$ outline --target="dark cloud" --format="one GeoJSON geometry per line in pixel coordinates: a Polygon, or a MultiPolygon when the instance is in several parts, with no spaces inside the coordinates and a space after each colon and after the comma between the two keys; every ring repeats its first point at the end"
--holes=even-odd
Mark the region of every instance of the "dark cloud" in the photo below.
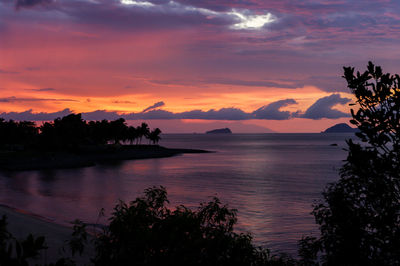
{"type": "Polygon", "coordinates": [[[146,108],[141,112],[144,113],[153,109],[157,109],[156,108],[164,106],[166,104],[162,101],[158,102],[153,105],[146,108]]]}
{"type": "Polygon", "coordinates": [[[45,5],[49,4],[53,2],[53,0],[16,0],[15,5],[17,9],[22,8],[30,8],[39,5],[45,5]]]}
{"type": "Polygon", "coordinates": [[[19,74],[19,72],[11,71],[4,70],[0,69],[0,74],[19,74]]]}
{"type": "Polygon", "coordinates": [[[0,98],[0,102],[6,103],[19,102],[38,102],[51,101],[70,102],[77,102],[77,100],[69,99],[62,99],[44,98],[20,98],[13,96],[10,97],[0,98]]]}
{"type": "Polygon", "coordinates": [[[10,119],[20,121],[26,120],[33,121],[47,121],[56,119],[56,118],[65,116],[70,114],[73,112],[69,109],[67,108],[63,110],[58,112],[47,113],[43,112],[37,113],[33,113],[31,109],[23,112],[8,112],[0,113],[0,117],[5,119],[8,120],[10,119]]]}
{"type": "Polygon", "coordinates": [[[200,110],[196,110],[180,113],[178,114],[181,119],[198,119],[219,120],[243,120],[252,119],[252,115],[241,110],[242,109],[232,108],[221,108],[223,109],[216,110],[212,109],[210,110],[205,112],[200,110]]]}
{"type": "Polygon", "coordinates": [[[281,108],[289,105],[296,104],[298,103],[293,99],[287,99],[285,100],[281,100],[262,107],[253,112],[254,115],[256,119],[278,120],[286,120],[291,118],[292,117],[292,113],[288,111],[280,111],[281,108]]]}
{"type": "Polygon", "coordinates": [[[205,86],[211,84],[217,84],[238,86],[251,87],[260,87],[281,88],[292,89],[301,88],[305,86],[314,86],[324,91],[331,92],[340,92],[349,91],[346,87],[345,80],[338,75],[326,76],[328,75],[311,76],[301,79],[285,78],[287,79],[276,79],[272,80],[268,79],[250,80],[234,79],[221,77],[215,78],[214,77],[197,80],[190,79],[187,80],[181,79],[151,80],[152,83],[166,85],[177,85],[186,86],[200,85],[205,86]]]}
{"type": "Polygon", "coordinates": [[[205,83],[218,84],[230,85],[241,86],[246,86],[265,87],[286,88],[297,88],[298,84],[294,83],[288,84],[290,83],[280,83],[276,81],[262,80],[242,80],[236,79],[216,78],[211,78],[213,79],[208,79],[204,81],[205,83]]]}
{"type": "Polygon", "coordinates": [[[135,104],[135,102],[130,101],[126,101],[114,100],[116,101],[112,101],[112,103],[119,104],[135,104]]]}
{"type": "Polygon", "coordinates": [[[174,113],[167,111],[158,109],[149,111],[144,113],[133,114],[134,119],[192,119],[215,120],[245,120],[252,119],[252,114],[248,113],[236,108],[221,108],[223,109],[216,110],[212,109],[207,111],[197,110],[185,111],[187,112],[174,113]]]}
{"type": "MultiPolygon", "coordinates": [[[[287,99],[271,103],[272,104],[262,107],[251,113],[244,112],[243,110],[236,108],[222,108],[218,110],[211,109],[207,111],[197,110],[175,113],[160,109],[154,109],[155,107],[144,112],[136,113],[123,113],[114,111],[100,110],[82,113],[82,117],[87,120],[100,120],[104,119],[111,120],[122,118],[129,120],[136,120],[140,119],[145,120],[160,120],[183,119],[219,120],[224,120],[235,121],[255,119],[276,120],[286,120],[293,117],[293,113],[286,111],[280,111],[281,108],[291,104],[296,104],[296,101],[292,99],[287,99]]],[[[61,113],[68,114],[72,112],[68,109],[63,110],[63,111],[55,113],[38,113],[37,116],[30,110],[20,113],[4,113],[0,115],[7,119],[40,121],[43,120],[51,120],[57,117],[61,113]]],[[[159,106],[165,105],[160,102],[156,104],[159,106]]]]}
{"type": "Polygon", "coordinates": [[[55,89],[53,88],[42,88],[38,89],[24,89],[27,90],[40,92],[55,91],[55,89]]]}
{"type": "Polygon", "coordinates": [[[178,114],[163,110],[158,109],[156,110],[152,110],[145,113],[131,114],[133,118],[131,119],[145,119],[143,120],[150,119],[148,120],[157,119],[162,119],[160,120],[167,119],[165,120],[174,119],[181,119],[179,118],[178,118],[178,114]]]}
{"type": "Polygon", "coordinates": [[[242,86],[270,87],[279,88],[285,88],[292,89],[301,88],[305,86],[314,86],[324,91],[331,92],[343,91],[347,91],[346,85],[344,79],[339,76],[341,75],[334,76],[330,76],[322,75],[320,76],[310,76],[303,79],[293,79],[259,80],[247,81],[249,80],[227,79],[220,78],[216,79],[207,79],[205,83],[224,84],[242,86]]]}
{"type": "Polygon", "coordinates": [[[86,120],[101,120],[105,119],[108,120],[112,120],[119,119],[121,116],[116,112],[109,111],[103,110],[97,110],[95,111],[82,113],[82,118],[86,120]]]}
{"type": "Polygon", "coordinates": [[[351,116],[347,113],[342,112],[338,110],[331,109],[338,104],[343,105],[351,101],[351,99],[347,98],[343,98],[338,94],[332,94],[332,95],[318,99],[315,103],[308,108],[304,114],[300,114],[299,117],[317,120],[324,118],[335,119],[345,117],[351,116]]]}

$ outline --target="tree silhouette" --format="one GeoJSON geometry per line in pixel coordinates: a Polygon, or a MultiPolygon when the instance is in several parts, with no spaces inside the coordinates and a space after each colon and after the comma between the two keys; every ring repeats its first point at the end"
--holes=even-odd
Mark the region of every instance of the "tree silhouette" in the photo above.
{"type": "Polygon", "coordinates": [[[220,266],[229,265],[253,266],[264,265],[290,265],[291,261],[287,259],[271,256],[268,250],[259,248],[253,245],[251,234],[239,234],[234,232],[234,226],[236,222],[236,210],[230,209],[224,205],[216,198],[207,203],[201,204],[197,210],[192,210],[182,205],[173,210],[167,207],[168,200],[165,188],[161,187],[154,187],[146,190],[144,196],[140,197],[128,204],[121,200],[115,207],[109,225],[95,240],[96,255],[93,261],[95,265],[141,265],[145,266],[160,265],[216,265],[220,266]]]}
{"type": "Polygon", "coordinates": [[[111,121],[106,120],[98,121],[86,121],[82,119],[81,114],[71,114],[62,118],[58,118],[51,122],[45,122],[40,126],[36,126],[34,122],[26,121],[17,122],[12,120],[6,121],[0,117],[0,149],[19,150],[28,148],[36,150],[58,150],[79,151],[82,146],[92,145],[93,146],[106,145],[112,143],[119,144],[128,140],[131,144],[136,141],[136,145],[142,142],[143,137],[148,139],[155,145],[160,139],[161,130],[159,129],[150,132],[148,125],[144,123],[136,127],[128,126],[123,118],[111,121]]]}
{"type": "Polygon", "coordinates": [[[160,135],[162,133],[160,129],[158,128],[155,129],[148,134],[148,137],[149,141],[153,143],[154,145],[158,143],[161,138],[160,135]]]}
{"type": "Polygon", "coordinates": [[[5,215],[0,220],[0,265],[14,266],[24,265],[28,265],[31,260],[38,257],[41,251],[45,250],[47,248],[45,244],[45,237],[39,237],[35,238],[31,233],[23,240],[17,240],[12,234],[7,231],[7,220],[5,215]]]}
{"type": "Polygon", "coordinates": [[[138,133],[138,139],[140,144],[141,144],[143,136],[147,138],[150,131],[148,125],[146,123],[142,123],[141,125],[136,128],[136,129],[138,133]]]}
{"type": "Polygon", "coordinates": [[[304,261],[316,263],[318,257],[322,256],[322,261],[328,265],[400,265],[400,170],[399,166],[400,158],[400,91],[399,87],[400,79],[398,75],[383,74],[381,68],[369,62],[367,69],[364,73],[354,73],[354,68],[344,67],[344,77],[355,96],[358,110],[352,110],[352,123],[358,126],[360,132],[356,134],[364,144],[360,144],[348,139],[348,156],[340,172],[340,177],[339,181],[328,186],[323,195],[324,201],[316,205],[313,212],[321,233],[319,238],[306,238],[302,240],[300,252],[304,261]]]}
{"type": "MultiPolygon", "coordinates": [[[[151,266],[166,265],[187,266],[185,265],[212,266],[275,266],[294,265],[295,261],[289,257],[272,255],[269,250],[256,246],[252,241],[252,236],[248,233],[235,233],[234,228],[237,221],[236,216],[237,211],[223,204],[216,198],[202,204],[196,209],[190,209],[181,205],[172,210],[168,205],[167,193],[164,187],[153,187],[145,190],[144,196],[140,197],[129,203],[121,201],[116,205],[107,225],[103,227],[103,231],[92,236],[95,252],[88,265],[105,266],[113,265],[117,266],[134,265],[151,266]]],[[[0,218],[0,265],[23,266],[33,264],[43,250],[47,249],[44,237],[34,237],[30,235],[24,240],[20,241],[15,239],[7,230],[6,217],[0,218]]],[[[71,239],[64,242],[64,257],[59,258],[55,263],[34,265],[53,266],[76,266],[75,256],[81,256],[90,240],[87,230],[87,225],[75,219],[71,239]]]]}
{"type": "Polygon", "coordinates": [[[132,126],[129,126],[128,130],[127,131],[127,139],[130,143],[132,145],[134,141],[138,139],[139,135],[138,133],[138,129],[132,126]]]}
{"type": "Polygon", "coordinates": [[[14,149],[17,145],[28,146],[32,145],[36,141],[39,131],[34,122],[24,121],[17,122],[12,120],[6,121],[0,117],[0,146],[9,145],[14,145],[14,149]]]}

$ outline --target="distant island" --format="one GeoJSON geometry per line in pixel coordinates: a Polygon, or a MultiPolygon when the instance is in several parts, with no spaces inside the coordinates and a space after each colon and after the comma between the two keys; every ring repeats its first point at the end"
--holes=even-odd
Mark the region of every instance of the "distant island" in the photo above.
{"type": "Polygon", "coordinates": [[[353,128],[348,125],[349,124],[344,123],[340,123],[328,128],[324,131],[321,133],[353,133],[358,132],[358,130],[357,128],[353,128]]]}
{"type": "Polygon", "coordinates": [[[228,128],[223,128],[219,129],[216,129],[209,131],[206,132],[206,134],[232,134],[232,131],[228,128]]]}

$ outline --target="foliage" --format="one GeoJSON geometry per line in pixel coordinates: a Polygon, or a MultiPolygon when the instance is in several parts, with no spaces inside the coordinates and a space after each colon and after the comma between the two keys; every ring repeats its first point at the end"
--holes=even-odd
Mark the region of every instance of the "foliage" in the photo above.
{"type": "Polygon", "coordinates": [[[224,205],[216,198],[207,203],[201,204],[197,210],[193,211],[183,206],[178,206],[174,211],[165,206],[168,202],[166,190],[162,187],[158,188],[145,189],[145,197],[140,197],[128,204],[121,201],[116,205],[108,226],[101,235],[97,237],[95,243],[96,255],[93,261],[96,265],[128,265],[134,263],[138,265],[283,265],[290,261],[272,257],[267,249],[256,248],[252,243],[252,237],[248,234],[237,234],[233,230],[236,219],[236,210],[230,209],[224,205]]]}
{"type": "Polygon", "coordinates": [[[36,238],[31,234],[26,237],[26,239],[20,241],[14,238],[14,236],[7,231],[7,221],[4,215],[0,221],[0,266],[22,266],[29,265],[29,260],[38,257],[39,253],[43,250],[47,248],[45,244],[45,237],[38,237],[36,238]]]}
{"type": "Polygon", "coordinates": [[[314,207],[313,213],[322,233],[319,239],[306,238],[301,243],[300,254],[309,265],[317,264],[318,254],[322,257],[322,262],[327,265],[400,265],[400,177],[399,166],[400,152],[399,148],[400,138],[400,92],[399,85],[400,79],[398,75],[383,74],[381,68],[373,65],[370,61],[366,72],[354,74],[354,68],[344,67],[344,77],[357,100],[358,110],[352,110],[352,118],[351,123],[358,126],[360,131],[357,135],[363,143],[361,144],[348,140],[348,156],[340,172],[340,178],[338,182],[329,185],[323,194],[324,200],[314,207]]]}
{"type": "Polygon", "coordinates": [[[38,136],[39,130],[33,122],[25,121],[17,122],[12,120],[6,121],[0,117],[0,146],[17,144],[21,144],[21,139],[25,143],[31,144],[34,139],[38,136]]]}
{"type": "MultiPolygon", "coordinates": [[[[96,235],[93,241],[95,249],[95,256],[91,259],[92,265],[141,265],[145,266],[166,265],[194,265],[209,266],[238,265],[242,266],[295,265],[295,260],[286,255],[277,256],[271,254],[269,250],[254,246],[250,233],[234,233],[234,226],[237,221],[235,209],[229,209],[226,205],[222,205],[218,198],[214,198],[207,203],[203,203],[194,211],[182,205],[173,210],[168,208],[167,191],[162,187],[154,187],[145,190],[145,195],[127,204],[121,200],[115,207],[109,225],[104,227],[103,232],[96,235]]],[[[23,266],[28,265],[29,260],[37,258],[40,251],[46,249],[44,237],[34,238],[31,234],[22,242],[17,241],[6,229],[6,220],[4,216],[0,223],[0,266],[23,266]]],[[[76,219],[73,229],[72,238],[66,242],[65,251],[70,250],[72,258],[77,255],[81,256],[88,242],[88,235],[85,224],[76,219]]],[[[76,265],[75,261],[71,258],[63,257],[48,266],[72,266],[76,265]]]]}
{"type": "Polygon", "coordinates": [[[136,140],[136,144],[141,143],[143,136],[156,145],[160,139],[161,130],[157,128],[151,131],[146,123],[143,123],[139,126],[135,127],[127,125],[124,119],[121,118],[113,121],[101,120],[103,121],[86,121],[82,119],[81,114],[71,114],[64,117],[55,119],[53,122],[45,122],[40,126],[36,126],[34,122],[26,121],[17,122],[12,120],[6,121],[0,118],[0,148],[7,149],[23,149],[27,148],[53,150],[75,150],[84,145],[104,145],[110,143],[118,144],[124,142],[128,141],[132,144],[136,140]]]}

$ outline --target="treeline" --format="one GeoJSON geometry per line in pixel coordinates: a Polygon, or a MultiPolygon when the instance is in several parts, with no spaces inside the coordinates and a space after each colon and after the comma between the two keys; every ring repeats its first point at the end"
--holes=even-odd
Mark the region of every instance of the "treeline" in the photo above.
{"type": "Polygon", "coordinates": [[[51,122],[46,122],[38,127],[34,122],[26,121],[17,122],[12,120],[6,121],[0,117],[0,147],[4,149],[24,149],[28,148],[41,149],[64,149],[75,148],[84,145],[95,145],[118,144],[122,142],[127,142],[131,144],[141,144],[144,138],[153,144],[157,144],[161,138],[161,130],[157,128],[151,131],[145,122],[136,127],[132,126],[128,126],[123,118],[111,121],[106,120],[98,121],[86,121],[82,119],[81,114],[71,114],[62,118],[58,118],[51,122]]]}

